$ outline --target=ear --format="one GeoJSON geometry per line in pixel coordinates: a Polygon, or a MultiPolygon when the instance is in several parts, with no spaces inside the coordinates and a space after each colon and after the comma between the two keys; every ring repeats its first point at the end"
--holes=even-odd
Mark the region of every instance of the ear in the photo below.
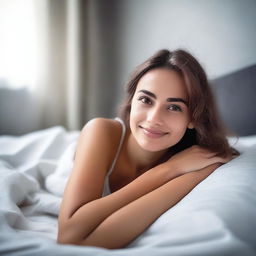
{"type": "Polygon", "coordinates": [[[194,124],[191,122],[190,122],[187,127],[189,128],[187,129],[193,129],[194,128],[194,124]]]}

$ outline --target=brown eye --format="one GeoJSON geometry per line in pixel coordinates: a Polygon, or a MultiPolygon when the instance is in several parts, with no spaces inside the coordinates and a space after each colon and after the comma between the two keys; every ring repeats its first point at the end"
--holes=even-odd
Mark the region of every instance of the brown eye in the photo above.
{"type": "Polygon", "coordinates": [[[182,110],[180,106],[176,105],[170,105],[168,108],[169,110],[174,111],[182,112],[182,110]]]}
{"type": "Polygon", "coordinates": [[[150,104],[151,106],[152,102],[151,99],[145,96],[141,96],[141,98],[140,96],[138,100],[145,104],[150,104]]]}

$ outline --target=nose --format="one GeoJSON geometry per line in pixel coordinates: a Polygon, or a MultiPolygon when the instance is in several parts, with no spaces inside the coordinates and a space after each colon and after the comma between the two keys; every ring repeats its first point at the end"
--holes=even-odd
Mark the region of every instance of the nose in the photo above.
{"type": "Polygon", "coordinates": [[[155,107],[150,108],[150,110],[148,110],[147,117],[147,122],[151,124],[153,126],[158,126],[162,125],[163,121],[162,112],[161,114],[161,109],[159,107],[155,106],[155,107]]]}

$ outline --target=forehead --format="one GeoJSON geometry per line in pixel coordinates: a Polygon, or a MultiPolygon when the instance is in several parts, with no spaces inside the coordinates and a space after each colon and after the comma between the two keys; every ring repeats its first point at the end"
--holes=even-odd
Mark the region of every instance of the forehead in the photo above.
{"type": "Polygon", "coordinates": [[[159,96],[164,96],[168,97],[172,96],[184,98],[187,98],[187,94],[186,87],[184,80],[180,74],[175,71],[165,68],[157,68],[159,69],[154,69],[147,72],[139,81],[137,85],[136,91],[144,90],[148,90],[159,96]]]}

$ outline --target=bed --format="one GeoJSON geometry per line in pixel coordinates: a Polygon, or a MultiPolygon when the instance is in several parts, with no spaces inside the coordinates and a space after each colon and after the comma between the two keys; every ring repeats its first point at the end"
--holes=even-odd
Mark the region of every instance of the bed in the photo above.
{"type": "Polygon", "coordinates": [[[183,199],[159,218],[141,235],[125,248],[116,250],[109,250],[101,248],[66,245],[60,245],[56,243],[57,227],[57,217],[64,188],[72,166],[72,159],[79,133],[78,131],[69,132],[61,126],[57,126],[19,136],[0,136],[0,255],[28,256],[33,255],[80,255],[87,256],[98,255],[102,256],[145,255],[169,256],[188,255],[204,256],[209,255],[256,255],[256,188],[255,184],[256,178],[256,126],[255,109],[252,103],[255,92],[256,70],[254,66],[246,69],[212,81],[213,87],[217,97],[222,116],[228,127],[236,132],[240,137],[232,136],[228,138],[231,145],[241,152],[240,156],[219,168],[197,186],[183,199]],[[244,109],[251,111],[243,115],[238,111],[234,111],[235,107],[240,100],[244,109]],[[227,97],[231,95],[230,91],[234,92],[234,87],[236,92],[233,101],[230,99],[231,108],[227,108],[227,97]],[[246,102],[240,96],[246,91],[246,102]],[[240,118],[240,122],[236,121],[240,118]]]}

